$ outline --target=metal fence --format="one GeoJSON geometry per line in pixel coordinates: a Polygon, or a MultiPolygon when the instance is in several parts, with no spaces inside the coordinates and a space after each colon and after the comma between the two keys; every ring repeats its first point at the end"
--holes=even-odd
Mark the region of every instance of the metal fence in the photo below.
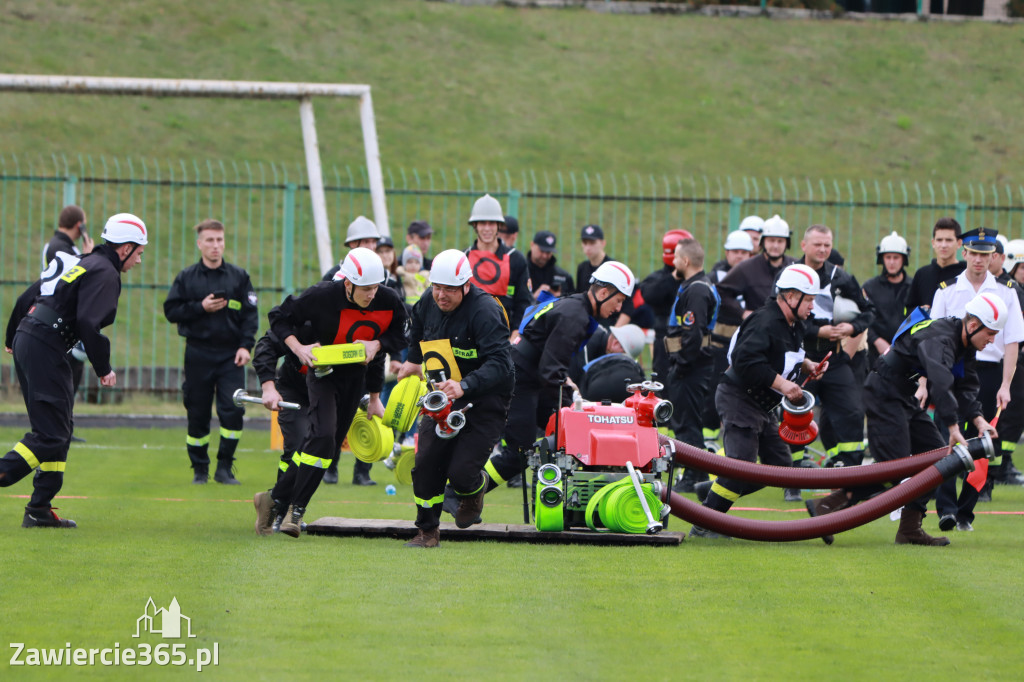
{"type": "MultiPolygon", "coordinates": [[[[606,232],[608,253],[630,265],[640,277],[660,267],[660,239],[665,229],[689,229],[707,248],[709,263],[719,258],[726,234],[747,215],[782,215],[794,229],[794,254],[803,230],[814,222],[830,225],[849,268],[862,281],[876,274],[874,249],[880,237],[896,229],[911,243],[911,269],[930,261],[931,227],[940,216],[955,216],[965,229],[985,225],[1011,238],[1024,237],[1024,187],[869,181],[594,174],[575,172],[527,172],[385,169],[388,208],[399,250],[404,242],[404,226],[416,219],[428,220],[435,229],[432,251],[468,247],[474,235],[466,223],[473,201],[486,191],[500,199],[507,214],[516,215],[522,224],[518,247],[527,252],[534,231],[549,230],[557,234],[559,263],[572,274],[583,257],[578,235],[581,225],[597,222],[606,232]]],[[[42,248],[53,233],[61,207],[74,202],[85,208],[95,238],[108,215],[125,210],[140,215],[150,228],[151,240],[142,265],[126,275],[117,321],[108,331],[121,378],[117,391],[178,391],[183,342],[163,316],[162,304],[175,273],[198,260],[192,227],[202,219],[215,216],[226,224],[226,259],[247,269],[258,292],[263,313],[288,293],[307,287],[319,278],[308,186],[302,165],[224,161],[163,161],[82,156],[26,159],[0,153],[0,309],[8,313],[16,296],[40,274],[42,248]]],[[[367,178],[363,168],[325,167],[324,178],[335,251],[340,257],[345,227],[357,214],[372,215],[367,178]]],[[[82,385],[96,385],[91,373],[82,385]]]]}

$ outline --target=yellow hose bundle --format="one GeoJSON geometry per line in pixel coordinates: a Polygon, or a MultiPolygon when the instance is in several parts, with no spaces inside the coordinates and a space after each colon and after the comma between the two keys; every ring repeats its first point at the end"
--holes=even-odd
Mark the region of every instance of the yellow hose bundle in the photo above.
{"type": "Polygon", "coordinates": [[[366,411],[358,410],[353,420],[347,435],[349,445],[356,458],[364,462],[370,463],[382,460],[390,454],[394,445],[394,433],[392,429],[384,424],[379,417],[367,418],[366,411]]]}

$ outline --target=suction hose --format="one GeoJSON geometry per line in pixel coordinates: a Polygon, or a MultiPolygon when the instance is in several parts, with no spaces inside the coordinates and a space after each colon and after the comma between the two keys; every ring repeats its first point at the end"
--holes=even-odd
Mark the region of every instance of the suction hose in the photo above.
{"type": "Polygon", "coordinates": [[[675,459],[677,463],[721,476],[775,487],[816,489],[821,488],[851,488],[893,481],[900,481],[938,462],[950,452],[950,447],[945,447],[900,459],[863,466],[816,469],[764,465],[723,457],[660,434],[658,443],[675,448],[675,459]]]}
{"type": "Polygon", "coordinates": [[[905,482],[869,500],[840,511],[817,517],[788,521],[761,521],[732,516],[703,507],[667,489],[667,500],[672,514],[686,521],[728,536],[750,540],[782,542],[804,540],[835,534],[860,526],[885,515],[938,487],[943,481],[973,468],[973,459],[962,449],[954,449],[953,453],[928,466],[905,482]]]}

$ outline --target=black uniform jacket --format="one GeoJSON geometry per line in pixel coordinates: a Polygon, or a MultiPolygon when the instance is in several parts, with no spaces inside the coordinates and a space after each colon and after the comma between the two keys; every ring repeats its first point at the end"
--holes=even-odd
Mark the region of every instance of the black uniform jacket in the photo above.
{"type": "Polygon", "coordinates": [[[572,277],[568,272],[557,265],[557,258],[553,255],[544,267],[540,267],[528,259],[530,285],[535,292],[540,286],[546,284],[558,295],[567,295],[575,292],[572,277]]]}
{"type": "Polygon", "coordinates": [[[492,393],[506,397],[510,397],[514,386],[514,376],[509,339],[510,331],[505,313],[496,298],[472,284],[456,310],[446,313],[440,310],[433,299],[431,287],[427,289],[413,308],[409,337],[410,345],[408,361],[417,364],[423,364],[423,351],[420,341],[447,340],[462,378],[462,387],[466,398],[471,400],[478,396],[492,393]]]}
{"type": "Polygon", "coordinates": [[[473,283],[485,292],[498,298],[504,308],[509,319],[511,329],[517,329],[525,311],[533,302],[533,296],[529,289],[529,276],[527,260],[522,253],[508,247],[500,240],[495,253],[479,249],[476,241],[465,252],[473,268],[473,283]]]}
{"type": "Polygon", "coordinates": [[[814,314],[806,322],[806,333],[805,346],[809,359],[820,361],[830,351],[834,352],[832,364],[842,361],[846,356],[836,352],[841,345],[835,341],[817,337],[821,327],[836,324],[832,318],[832,306],[836,296],[840,295],[855,302],[861,312],[850,322],[854,330],[851,336],[857,336],[866,330],[875,319],[875,307],[865,296],[854,275],[827,261],[817,272],[822,290],[828,290],[828,294],[822,294],[816,302],[814,314]],[[818,318],[822,300],[826,301],[828,310],[818,318]]]}
{"type": "Polygon", "coordinates": [[[875,371],[904,396],[912,396],[917,388],[917,377],[927,376],[929,397],[935,407],[935,419],[945,427],[958,423],[958,415],[968,422],[983,414],[978,398],[979,384],[976,372],[976,351],[973,346],[965,347],[962,342],[963,322],[955,317],[923,321],[913,326],[898,337],[885,355],[880,356],[876,362],[875,371]]]}
{"type": "Polygon", "coordinates": [[[68,350],[80,339],[97,375],[103,377],[111,372],[109,339],[99,331],[114,322],[121,288],[120,269],[121,261],[113,246],[102,243],[68,270],[40,280],[40,292],[31,308],[41,307],[54,312],[62,319],[62,328],[67,330],[63,337],[31,310],[20,322],[18,330],[40,339],[55,349],[68,350]]]}
{"type": "Polygon", "coordinates": [[[43,249],[42,254],[42,266],[44,270],[51,260],[56,257],[56,253],[63,253],[70,254],[77,257],[82,255],[72,239],[66,234],[57,229],[52,238],[43,249]]]}
{"type": "MultiPolygon", "coordinates": [[[[341,279],[328,282],[321,281],[297,295],[290,296],[268,313],[271,330],[282,343],[293,334],[302,342],[302,328],[307,322],[311,326],[308,343],[317,342],[323,345],[350,343],[359,340],[380,340],[382,348],[366,368],[366,391],[379,394],[384,384],[384,366],[386,353],[396,357],[407,346],[404,334],[408,319],[405,306],[394,291],[381,286],[367,308],[361,308],[349,300],[345,288],[345,280],[341,279]]],[[[363,365],[342,365],[349,368],[361,368],[363,365]]]]}
{"type": "Polygon", "coordinates": [[[587,294],[575,294],[551,301],[539,307],[523,330],[521,342],[515,346],[513,357],[516,366],[540,378],[541,383],[553,387],[562,383],[567,375],[569,365],[573,356],[593,334],[598,326],[587,294]]]}
{"type": "Polygon", "coordinates": [[[912,280],[905,272],[902,281],[895,283],[891,282],[884,273],[865,282],[863,286],[864,293],[874,306],[876,315],[873,321],[869,327],[868,340],[872,346],[877,339],[881,338],[890,343],[897,329],[910,312],[906,307],[912,280]]]}
{"type": "Polygon", "coordinates": [[[754,311],[763,306],[772,295],[774,283],[782,269],[795,262],[794,258],[784,254],[779,265],[775,266],[770,263],[766,255],[762,254],[747,259],[735,265],[717,285],[722,301],[723,314],[742,317],[744,309],[754,311]]]}
{"type": "Polygon", "coordinates": [[[710,282],[705,272],[701,271],[679,284],[676,301],[668,322],[667,336],[671,338],[679,337],[680,349],[669,356],[674,367],[685,372],[691,366],[705,362],[710,358],[710,350],[704,346],[704,336],[710,333],[708,329],[717,306],[716,298],[710,282]]]}
{"type": "Polygon", "coordinates": [[[917,307],[922,306],[930,307],[940,283],[956,277],[966,269],[966,261],[960,261],[944,267],[939,267],[934,258],[931,263],[922,267],[916,271],[907,297],[906,306],[908,314],[917,307]]]}
{"type": "Polygon", "coordinates": [[[797,319],[791,327],[776,300],[771,300],[743,321],[735,336],[731,353],[731,366],[722,380],[745,389],[770,389],[777,375],[785,375],[786,354],[800,351],[805,329],[803,321],[797,319]]]}
{"type": "MultiPolygon", "coordinates": [[[[576,292],[581,293],[587,291],[590,285],[590,279],[597,268],[602,264],[611,260],[611,257],[606,254],[602,261],[596,266],[592,265],[589,260],[584,260],[577,266],[576,275],[576,292]]],[[[534,282],[534,287],[538,286],[534,282]]]]}
{"type": "Polygon", "coordinates": [[[252,349],[255,343],[255,336],[258,326],[257,298],[247,272],[243,269],[223,261],[220,267],[211,270],[201,261],[180,272],[173,282],[164,305],[165,318],[170,322],[177,324],[179,334],[192,343],[216,349],[241,348],[252,349]],[[229,303],[226,307],[214,313],[207,313],[202,306],[202,299],[216,291],[223,291],[229,303]]]}

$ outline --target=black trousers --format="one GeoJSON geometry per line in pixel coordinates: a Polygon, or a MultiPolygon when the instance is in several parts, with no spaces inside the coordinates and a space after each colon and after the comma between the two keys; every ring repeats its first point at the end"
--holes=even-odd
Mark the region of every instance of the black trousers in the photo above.
{"type": "Polygon", "coordinates": [[[674,363],[669,372],[666,388],[667,397],[673,403],[673,414],[669,425],[678,440],[698,448],[703,448],[703,414],[709,395],[709,389],[714,368],[712,356],[702,356],[696,363],[683,367],[674,363]]]}
{"type": "Polygon", "coordinates": [[[244,368],[236,366],[233,361],[238,348],[214,350],[187,343],[184,361],[183,401],[188,418],[187,448],[192,468],[198,472],[208,471],[210,460],[208,453],[213,402],[216,395],[217,416],[220,422],[220,437],[217,456],[218,466],[230,467],[242,432],[244,408],[234,405],[232,395],[236,389],[244,387],[244,368]]]}
{"type": "Polygon", "coordinates": [[[996,452],[998,464],[992,467],[997,470],[990,473],[990,477],[1001,478],[1006,475],[1009,465],[1013,461],[1010,457],[1024,432],[1024,364],[1022,360],[1024,353],[1018,357],[1018,369],[1015,373],[1010,386],[1011,402],[1004,410],[998,423],[998,428],[1001,444],[1001,451],[996,452]]]}
{"type": "MultiPolygon", "coordinates": [[[[936,494],[936,512],[941,516],[954,515],[958,522],[973,522],[975,517],[974,510],[978,500],[979,491],[966,481],[966,474],[945,481],[940,485],[936,494]],[[957,493],[957,481],[961,481],[961,489],[958,497],[957,493]]],[[[996,410],[996,394],[1002,382],[1002,363],[986,362],[979,361],[976,366],[980,387],[978,398],[981,404],[983,416],[990,422],[994,417],[996,410]]],[[[970,438],[979,435],[973,424],[965,424],[964,436],[970,438]]],[[[1001,453],[1001,439],[992,439],[997,456],[1001,453]]]]}
{"type": "Polygon", "coordinates": [[[298,459],[297,466],[290,466],[279,478],[271,493],[274,500],[285,507],[291,505],[304,510],[321,482],[325,471],[334,459],[341,441],[347,433],[365,390],[365,367],[360,366],[336,367],[332,373],[319,379],[311,371],[307,376],[309,406],[307,411],[308,429],[299,450],[293,457],[293,463],[298,459]]]}
{"type": "Polygon", "coordinates": [[[15,484],[38,467],[33,483],[34,488],[28,506],[49,508],[52,500],[62,488],[72,428],[72,412],[74,397],[73,371],[68,354],[29,334],[19,331],[12,342],[15,366],[25,401],[31,429],[0,461],[0,488],[15,484]]]}
{"type": "MultiPolygon", "coordinates": [[[[762,464],[787,467],[792,464],[789,448],[779,435],[779,422],[773,413],[767,413],[760,407],[741,389],[727,382],[721,382],[716,392],[715,401],[722,420],[723,443],[726,457],[749,462],[760,460],[762,464]]],[[[731,503],[740,497],[761,490],[764,485],[720,476],[710,490],[731,503]]]]}
{"type": "Polygon", "coordinates": [[[728,369],[727,347],[711,346],[711,353],[713,362],[710,380],[706,395],[708,399],[703,401],[702,422],[702,435],[706,438],[716,438],[721,428],[721,419],[714,398],[723,374],[728,369]]]}
{"type": "MultiPolygon", "coordinates": [[[[502,435],[502,451],[490,460],[486,470],[495,484],[501,484],[525,470],[521,453],[530,448],[536,440],[538,431],[544,429],[551,416],[560,406],[558,388],[541,384],[534,375],[517,367],[515,386],[502,435]]],[[[563,395],[563,400],[571,400],[571,396],[563,395]]]]}
{"type": "MultiPolygon", "coordinates": [[[[948,444],[948,437],[944,436],[925,410],[920,407],[912,395],[908,396],[873,371],[864,384],[864,402],[866,410],[868,437],[874,459],[879,463],[907,457],[943,447],[948,444]]],[[[885,490],[883,485],[853,489],[852,503],[867,499],[885,490]]],[[[924,513],[934,490],[906,505],[911,509],[924,513]]]]}
{"type": "Polygon", "coordinates": [[[808,383],[806,388],[815,395],[819,408],[820,437],[829,457],[829,464],[847,466],[862,464],[864,445],[864,410],[861,385],[856,381],[853,367],[845,354],[840,358],[832,357],[828,370],[821,379],[808,383]]]}
{"type": "MultiPolygon", "coordinates": [[[[416,526],[427,531],[438,526],[446,481],[450,481],[455,494],[463,497],[477,493],[487,482],[483,469],[505,425],[510,403],[509,397],[490,394],[472,399],[473,407],[466,414],[466,425],[453,439],[441,439],[436,434],[434,420],[420,416],[419,437],[414,468],[412,472],[414,497],[417,507],[416,526]]],[[[463,398],[454,402],[453,409],[460,409],[469,401],[463,398]]]]}
{"type": "Polygon", "coordinates": [[[293,463],[293,459],[300,450],[303,442],[308,432],[309,423],[308,410],[309,402],[308,393],[303,385],[301,390],[285,385],[278,385],[277,388],[284,401],[299,403],[300,409],[296,410],[279,410],[278,415],[278,424],[282,434],[283,450],[279,465],[278,478],[286,472],[293,463]]]}

